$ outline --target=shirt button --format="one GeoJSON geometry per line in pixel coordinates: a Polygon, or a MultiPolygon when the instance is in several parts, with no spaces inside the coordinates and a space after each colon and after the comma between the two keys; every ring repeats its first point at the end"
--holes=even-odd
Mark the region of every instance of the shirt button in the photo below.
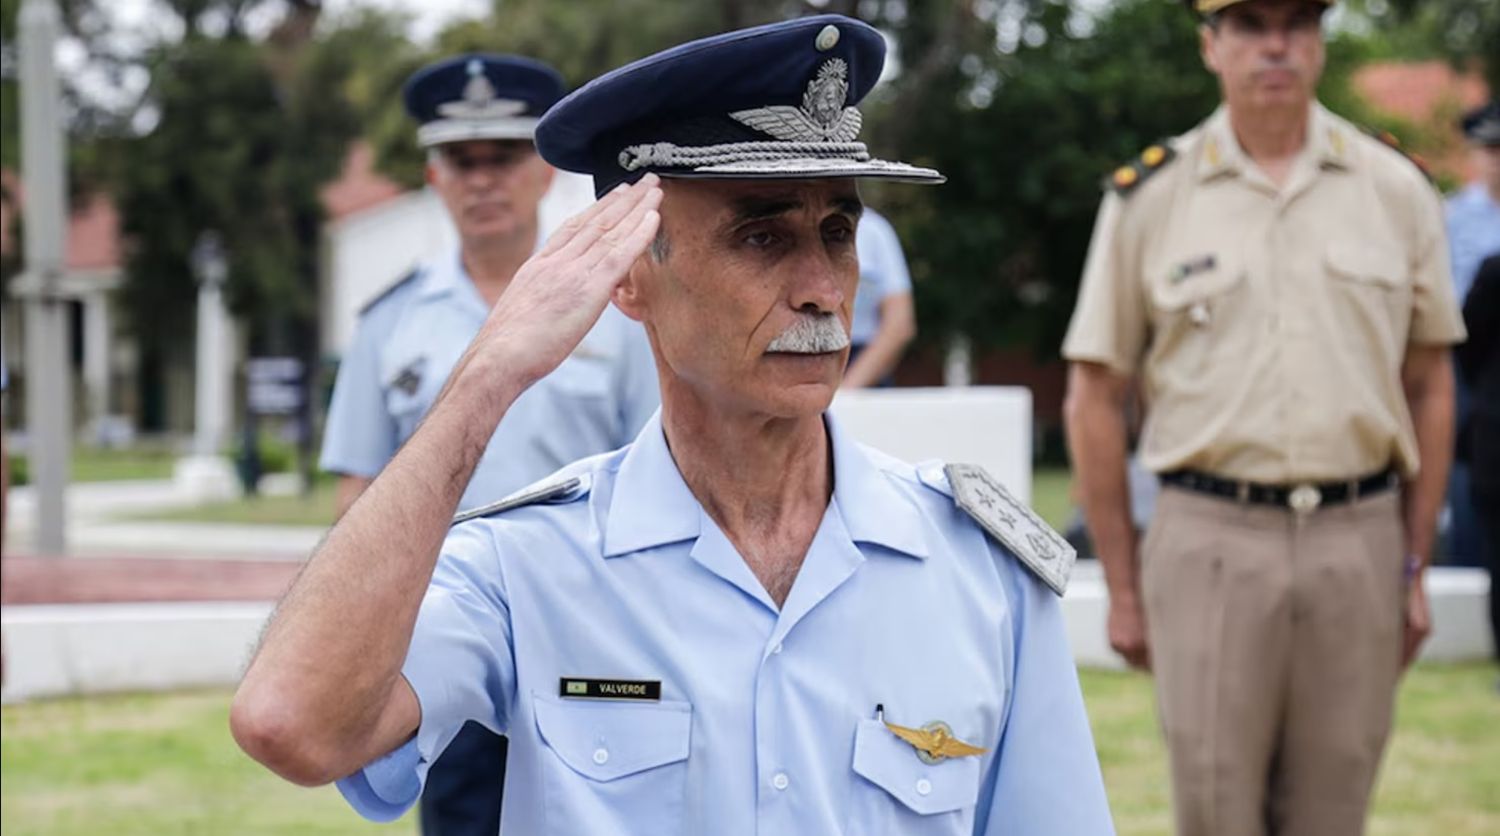
{"type": "Polygon", "coordinates": [[[600,748],[595,750],[592,757],[594,762],[599,765],[605,764],[609,758],[609,753],[605,748],[600,748]]]}
{"type": "Polygon", "coordinates": [[[772,784],[776,790],[785,790],[789,785],[789,778],[784,772],[775,774],[772,779],[772,784]]]}
{"type": "Polygon", "coordinates": [[[781,642],[779,642],[773,646],[772,651],[773,654],[779,654],[783,651],[783,646],[781,642]]]}
{"type": "Polygon", "coordinates": [[[916,792],[920,795],[925,796],[929,795],[932,789],[932,786],[930,781],[926,779],[920,779],[916,784],[916,792]]]}

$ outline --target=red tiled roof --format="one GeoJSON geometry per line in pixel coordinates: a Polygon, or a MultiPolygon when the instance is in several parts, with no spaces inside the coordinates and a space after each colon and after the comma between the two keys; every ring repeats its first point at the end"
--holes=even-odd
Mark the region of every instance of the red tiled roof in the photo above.
{"type": "Polygon", "coordinates": [[[1446,62],[1434,60],[1408,63],[1376,63],[1365,66],[1356,71],[1353,77],[1354,87],[1370,104],[1387,113],[1417,122],[1425,122],[1444,106],[1461,111],[1477,107],[1487,101],[1488,93],[1482,77],[1474,70],[1460,75],[1446,62]]]}
{"type": "Polygon", "coordinates": [[[401,195],[405,191],[401,186],[377,172],[374,167],[375,155],[368,143],[359,140],[351,146],[345,159],[343,169],[338,179],[324,186],[321,192],[321,199],[329,220],[338,220],[346,216],[378,205],[401,195]]]}
{"type": "Polygon", "coordinates": [[[1369,64],[1356,71],[1352,80],[1356,91],[1374,108],[1412,123],[1425,131],[1423,147],[1415,149],[1423,154],[1434,171],[1465,180],[1472,176],[1471,162],[1457,125],[1458,118],[1463,112],[1483,104],[1490,96],[1482,77],[1474,70],[1458,73],[1447,62],[1433,61],[1369,64]]]}
{"type": "Polygon", "coordinates": [[[68,236],[66,266],[69,271],[88,272],[118,270],[122,264],[119,233],[120,219],[113,200],[103,193],[94,193],[73,207],[68,236]]]}
{"type": "MultiPolygon", "coordinates": [[[[98,191],[72,206],[67,243],[66,263],[69,270],[81,272],[117,271],[122,265],[119,215],[111,196],[98,191]]],[[[367,143],[357,142],[350,147],[340,177],[322,188],[321,200],[330,221],[379,205],[404,193],[403,188],[374,170],[374,151],[367,143]]],[[[0,253],[10,253],[20,242],[13,240],[11,216],[24,202],[24,188],[19,174],[8,169],[0,169],[0,183],[8,197],[0,203],[0,253]]]]}

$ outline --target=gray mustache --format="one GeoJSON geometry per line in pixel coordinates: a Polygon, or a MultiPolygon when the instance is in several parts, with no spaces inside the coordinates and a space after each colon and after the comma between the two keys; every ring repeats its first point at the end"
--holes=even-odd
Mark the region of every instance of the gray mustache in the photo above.
{"type": "Polygon", "coordinates": [[[850,344],[849,336],[834,313],[802,315],[773,340],[766,349],[767,353],[817,354],[842,350],[850,344]]]}

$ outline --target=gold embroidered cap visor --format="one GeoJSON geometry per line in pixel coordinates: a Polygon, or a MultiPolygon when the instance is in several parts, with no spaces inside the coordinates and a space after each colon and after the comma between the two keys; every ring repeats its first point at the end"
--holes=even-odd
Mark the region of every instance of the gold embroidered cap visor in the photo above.
{"type": "MultiPolygon", "coordinates": [[[[1188,5],[1200,15],[1205,16],[1216,13],[1230,6],[1245,2],[1249,0],[1188,0],[1188,5]]],[[[1312,2],[1319,2],[1326,6],[1333,6],[1338,0],[1312,0],[1312,2]]]]}
{"type": "Polygon", "coordinates": [[[881,73],[886,49],[883,35],[865,23],[837,15],[820,15],[727,33],[684,44],[619,68],[588,83],[552,108],[537,127],[536,142],[541,156],[557,168],[593,175],[597,195],[653,172],[664,178],[707,179],[786,179],[875,178],[920,183],[941,183],[945,178],[932,168],[874,158],[859,137],[862,121],[857,105],[874,86],[881,73]]]}

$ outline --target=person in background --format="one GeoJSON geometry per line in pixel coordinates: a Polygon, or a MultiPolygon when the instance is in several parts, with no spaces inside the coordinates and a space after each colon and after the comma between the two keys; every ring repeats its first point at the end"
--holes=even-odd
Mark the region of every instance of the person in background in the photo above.
{"type": "MultiPolygon", "coordinates": [[[[1445,209],[1454,283],[1458,300],[1462,301],[1470,291],[1480,260],[1500,252],[1500,98],[1464,115],[1460,122],[1461,129],[1470,146],[1475,179],[1447,200],[1445,209]]],[[[1484,553],[1489,549],[1488,536],[1471,501],[1471,441],[1474,434],[1466,429],[1472,410],[1469,388],[1461,378],[1457,390],[1457,446],[1447,494],[1449,515],[1444,550],[1449,562],[1455,565],[1482,566],[1484,553]]]]}
{"type": "MultiPolygon", "coordinates": [[[[339,475],[339,515],[347,513],[430,411],[458,361],[521,266],[539,247],[538,206],[554,175],[536,151],[532,137],[539,118],[564,94],[561,78],[552,68],[530,59],[499,55],[466,55],[438,62],[415,72],[404,88],[406,110],[419,123],[418,140],[427,150],[426,181],[440,197],[458,233],[458,246],[408,275],[366,307],[336,379],[321,458],[322,469],[339,475]]],[[[463,491],[459,508],[468,509],[499,499],[576,459],[628,444],[659,404],[654,362],[642,328],[614,310],[606,312],[558,368],[519,397],[495,431],[463,491]]],[[[420,813],[425,836],[493,836],[499,825],[506,741],[474,722],[466,726],[430,774],[420,813]]]]}
{"type": "Polygon", "coordinates": [[[888,220],[867,206],[860,222],[856,242],[860,265],[860,280],[854,305],[851,354],[843,385],[848,389],[891,385],[893,374],[907,346],[916,335],[916,322],[910,275],[900,240],[888,220]]]}
{"type": "Polygon", "coordinates": [[[1500,660],[1500,253],[1482,262],[1476,273],[1463,308],[1464,318],[1470,337],[1456,352],[1461,377],[1473,393],[1471,417],[1467,427],[1472,461],[1471,497],[1479,520],[1484,529],[1487,550],[1484,561],[1490,576],[1489,615],[1496,660],[1500,660]]]}
{"type": "Polygon", "coordinates": [[[1362,833],[1403,667],[1414,659],[1431,626],[1423,575],[1431,557],[1453,443],[1452,345],[1465,337],[1449,271],[1440,198],[1415,161],[1324,108],[1314,96],[1324,65],[1323,17],[1333,0],[1192,0],[1204,63],[1218,78],[1224,105],[1186,135],[1150,146],[1109,178],[1062,354],[1071,362],[1066,412],[1070,449],[1109,593],[1108,633],[1112,646],[1133,666],[1152,669],[1170,761],[1177,831],[1183,836],[1351,836],[1362,833]],[[1126,495],[1126,404],[1137,383],[1146,409],[1138,454],[1163,485],[1145,541],[1137,542],[1126,495]]]}

